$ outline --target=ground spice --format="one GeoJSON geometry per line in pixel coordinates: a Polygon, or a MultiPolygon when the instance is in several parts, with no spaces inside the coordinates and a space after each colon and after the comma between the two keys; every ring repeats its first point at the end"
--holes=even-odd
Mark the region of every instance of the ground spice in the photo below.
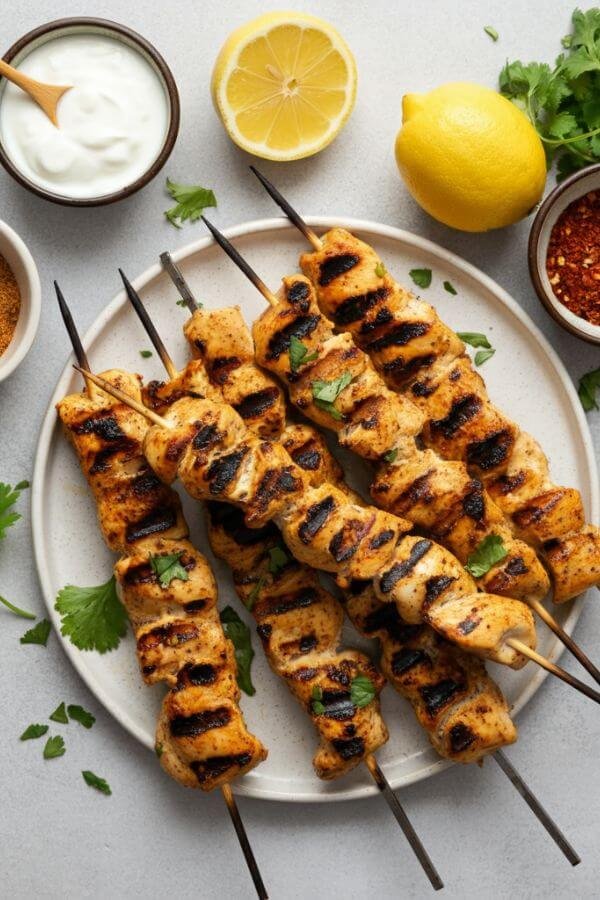
{"type": "Polygon", "coordinates": [[[546,263],[547,274],[556,298],[576,315],[596,325],[600,325],[600,192],[593,191],[574,201],[564,210],[553,227],[549,242],[546,263]]]}
{"type": "Polygon", "coordinates": [[[0,356],[4,353],[11,341],[18,321],[21,303],[20,291],[14,275],[5,259],[0,254],[0,356]]]}

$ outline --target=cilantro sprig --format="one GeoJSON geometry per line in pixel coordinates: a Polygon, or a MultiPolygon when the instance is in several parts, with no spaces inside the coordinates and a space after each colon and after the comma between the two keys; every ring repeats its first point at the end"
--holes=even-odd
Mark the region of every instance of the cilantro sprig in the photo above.
{"type": "Polygon", "coordinates": [[[186,570],[180,561],[184,551],[173,554],[167,554],[151,556],[149,561],[153,571],[157,576],[162,587],[167,588],[173,580],[177,579],[183,581],[189,580],[189,576],[186,570]]]}
{"type": "Polygon", "coordinates": [[[59,734],[48,738],[43,753],[44,759],[50,759],[57,758],[65,754],[66,750],[64,740],[59,734]]]}
{"type": "Polygon", "coordinates": [[[127,614],[117,595],[115,579],[113,575],[106,583],[91,587],[66,586],[58,594],[54,608],[60,613],[62,620],[61,633],[69,638],[72,643],[81,650],[96,650],[101,653],[115,649],[126,632],[127,614]]]}
{"type": "Polygon", "coordinates": [[[296,373],[301,366],[317,359],[319,354],[315,351],[309,353],[308,348],[293,334],[290,339],[289,354],[290,368],[292,372],[296,373]]]}
{"type": "Polygon", "coordinates": [[[0,603],[2,604],[14,614],[20,617],[31,620],[35,620],[36,615],[28,611],[22,609],[16,606],[4,598],[5,597],[0,596],[0,603]]]}
{"type": "Polygon", "coordinates": [[[374,684],[368,676],[364,674],[359,674],[351,681],[351,699],[354,705],[359,708],[365,707],[375,698],[376,692],[374,684]]]}
{"type": "Polygon", "coordinates": [[[497,563],[503,560],[509,554],[504,545],[503,539],[499,535],[490,534],[481,541],[473,552],[468,556],[465,568],[474,578],[479,578],[483,576],[497,563]]]}
{"type": "Polygon", "coordinates": [[[13,509],[23,490],[30,486],[28,481],[21,481],[14,487],[6,483],[0,482],[0,539],[5,538],[7,529],[22,517],[13,509]]]}
{"type": "Polygon", "coordinates": [[[337,378],[330,381],[326,381],[319,379],[312,382],[312,391],[315,404],[328,413],[334,419],[338,421],[343,417],[340,412],[334,405],[337,398],[352,380],[352,376],[348,371],[337,378]]]}
{"type": "Polygon", "coordinates": [[[81,774],[87,785],[94,788],[102,793],[106,795],[111,795],[112,791],[106,780],[98,776],[90,770],[83,770],[81,774]]]}
{"type": "Polygon", "coordinates": [[[194,222],[200,218],[206,208],[218,206],[213,190],[196,185],[186,185],[175,182],[167,177],[166,186],[172,198],[176,201],[176,205],[165,212],[165,216],[171,224],[178,228],[187,220],[194,222]]]}
{"type": "Polygon", "coordinates": [[[220,618],[223,625],[223,629],[227,637],[234,645],[237,668],[237,681],[240,689],[252,697],[256,692],[251,679],[251,666],[254,655],[254,651],[252,647],[250,630],[231,606],[227,606],[220,614],[220,618]]]}
{"type": "Polygon", "coordinates": [[[599,409],[596,393],[600,388],[600,368],[586,373],[579,379],[578,394],[584,410],[588,412],[594,409],[599,409]]]}
{"type": "Polygon", "coordinates": [[[600,85],[600,9],[593,8],[583,12],[576,8],[572,16],[572,33],[564,37],[561,42],[565,51],[556,58],[554,66],[539,62],[524,63],[519,60],[506,63],[499,76],[500,92],[526,113],[544,144],[549,165],[557,159],[558,181],[577,170],[600,159],[600,105],[598,101],[598,92],[600,85]]]}

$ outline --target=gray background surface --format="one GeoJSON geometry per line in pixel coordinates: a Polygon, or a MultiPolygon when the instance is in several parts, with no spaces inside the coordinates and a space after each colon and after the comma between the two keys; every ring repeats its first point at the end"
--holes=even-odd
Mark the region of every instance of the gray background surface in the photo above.
{"type": "MultiPolygon", "coordinates": [[[[252,897],[251,886],[220,796],[202,796],[184,790],[157,771],[156,760],[123,731],[87,691],[51,634],[46,649],[18,644],[25,623],[0,611],[1,644],[0,897],[252,897]],[[16,739],[28,722],[43,721],[61,700],[81,703],[98,717],[92,733],[71,724],[65,758],[44,763],[39,742],[21,743],[16,739]],[[85,787],[79,773],[88,767],[109,779],[114,794],[109,799],[85,787]]],[[[339,27],[356,55],[360,80],[356,110],[340,138],[316,158],[282,166],[263,164],[284,191],[302,199],[303,212],[355,216],[400,226],[439,242],[485,270],[516,298],[549,337],[574,379],[600,363],[598,350],[564,334],[542,311],[528,280],[525,251],[529,222],[495,233],[469,237],[434,223],[412,203],[397,175],[392,151],[402,92],[424,90],[450,80],[470,80],[493,86],[505,58],[553,60],[575,2],[433,3],[323,1],[293,5],[326,17],[339,27]],[[501,35],[496,44],[482,31],[491,23],[501,35]]],[[[550,678],[518,719],[522,738],[509,755],[552,811],[584,859],[572,871],[493,763],[478,768],[454,769],[402,791],[405,805],[446,881],[445,897],[598,897],[600,834],[598,823],[600,715],[595,706],[550,678]]],[[[0,479],[11,483],[30,476],[38,429],[55,382],[68,355],[50,284],[58,276],[82,327],[87,327],[118,288],[116,265],[134,274],[145,269],[165,246],[181,246],[203,233],[198,224],[176,232],[161,216],[167,205],[162,176],[138,195],[112,208],[70,211],[30,196],[0,171],[0,216],[26,240],[37,262],[44,290],[40,331],[32,352],[11,379],[0,386],[0,479]]],[[[276,4],[259,2],[100,2],[93,4],[31,0],[26,4],[4,4],[1,50],[31,28],[60,16],[93,14],[125,22],[154,42],[172,67],[180,89],[183,115],[179,141],[163,175],[213,187],[220,202],[214,220],[223,226],[274,213],[272,205],[246,173],[247,157],[230,144],[211,107],[208,86],[212,64],[221,42],[234,27],[276,4]]],[[[428,897],[431,891],[380,799],[316,807],[240,800],[240,806],[272,898],[428,897]]],[[[0,593],[43,614],[31,548],[28,509],[3,545],[0,560],[0,593]]],[[[600,621],[596,593],[581,616],[575,637],[598,659],[600,621]]],[[[600,414],[589,415],[596,446],[600,449],[600,414]]]]}

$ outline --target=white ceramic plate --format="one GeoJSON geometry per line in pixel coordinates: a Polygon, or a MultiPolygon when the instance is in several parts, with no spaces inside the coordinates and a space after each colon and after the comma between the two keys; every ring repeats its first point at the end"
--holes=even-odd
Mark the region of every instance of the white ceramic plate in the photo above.
{"type": "MultiPolygon", "coordinates": [[[[391,271],[405,284],[412,267],[431,267],[435,278],[424,295],[437,306],[443,319],[457,330],[486,332],[498,353],[482,369],[494,400],[541,441],[550,459],[554,479],[581,490],[588,515],[598,521],[597,473],[588,429],[571,381],[553,350],[520,308],[497,284],[466,262],[426,240],[397,229],[363,221],[308,218],[317,229],[343,225],[375,245],[391,271]],[[441,285],[448,278],[458,294],[452,297],[441,285]]],[[[32,494],[34,542],[38,571],[51,619],[58,631],[60,623],[53,606],[57,591],[67,583],[86,585],[99,583],[108,577],[114,559],[105,547],[96,524],[95,509],[76,460],[57,423],[54,405],[64,394],[80,389],[80,380],[68,362],[55,390],[39,439],[32,494]]],[[[248,722],[270,748],[268,760],[236,784],[237,793],[274,800],[313,801],[363,797],[377,792],[366,771],[359,770],[333,784],[318,781],[310,764],[316,741],[307,717],[269,669],[255,637],[256,656],[252,674],[258,691],[253,698],[242,697],[248,722]]],[[[162,689],[144,687],[137,670],[133,640],[130,634],[115,652],[104,655],[82,652],[63,639],[64,648],[83,679],[116,719],[147,747],[153,748],[155,723],[162,689]]],[[[95,371],[117,366],[142,372],[145,377],[163,377],[157,355],[144,361],[138,352],[150,344],[122,291],[107,305],[83,340],[95,371]]],[[[197,297],[210,306],[240,304],[249,323],[261,311],[261,298],[219,248],[206,237],[174,254],[197,297]]],[[[392,737],[377,756],[394,788],[424,778],[450,765],[435,755],[406,702],[388,688],[383,695],[383,709],[392,737]]],[[[276,287],[282,274],[296,270],[302,240],[285,219],[270,219],[241,225],[226,232],[270,286],[276,287]]],[[[181,329],[188,312],[176,305],[177,292],[156,264],[134,281],[177,364],[188,359],[181,329]]],[[[519,672],[490,666],[517,712],[540,687],[545,673],[531,663],[519,672]]],[[[198,546],[210,556],[198,507],[184,499],[186,513],[198,546]]],[[[215,561],[222,607],[228,603],[241,611],[225,566],[215,561]]],[[[542,624],[539,629],[541,651],[556,661],[563,647],[542,624]]],[[[583,599],[554,611],[568,632],[572,631],[579,614],[583,599]]],[[[348,642],[361,643],[349,625],[345,636],[348,642]]],[[[363,465],[352,460],[352,474],[356,477],[363,465]]],[[[114,261],[127,269],[127,258],[114,261]]],[[[74,310],[78,298],[70,296],[74,310]]]]}

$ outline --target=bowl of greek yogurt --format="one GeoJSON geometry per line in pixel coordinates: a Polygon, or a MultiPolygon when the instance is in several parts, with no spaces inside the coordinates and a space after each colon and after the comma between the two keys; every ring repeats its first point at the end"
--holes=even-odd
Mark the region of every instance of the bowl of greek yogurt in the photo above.
{"type": "Polygon", "coordinates": [[[69,18],[48,23],[28,33],[11,47],[3,57],[6,61],[33,78],[46,83],[72,86],[58,102],[58,129],[27,94],[4,79],[0,79],[0,163],[22,185],[41,197],[64,205],[93,206],[111,203],[131,195],[155,177],[169,157],[178,133],[180,112],[178,91],[171,71],[158,51],[140,35],[123,25],[98,18],[69,18]]]}

